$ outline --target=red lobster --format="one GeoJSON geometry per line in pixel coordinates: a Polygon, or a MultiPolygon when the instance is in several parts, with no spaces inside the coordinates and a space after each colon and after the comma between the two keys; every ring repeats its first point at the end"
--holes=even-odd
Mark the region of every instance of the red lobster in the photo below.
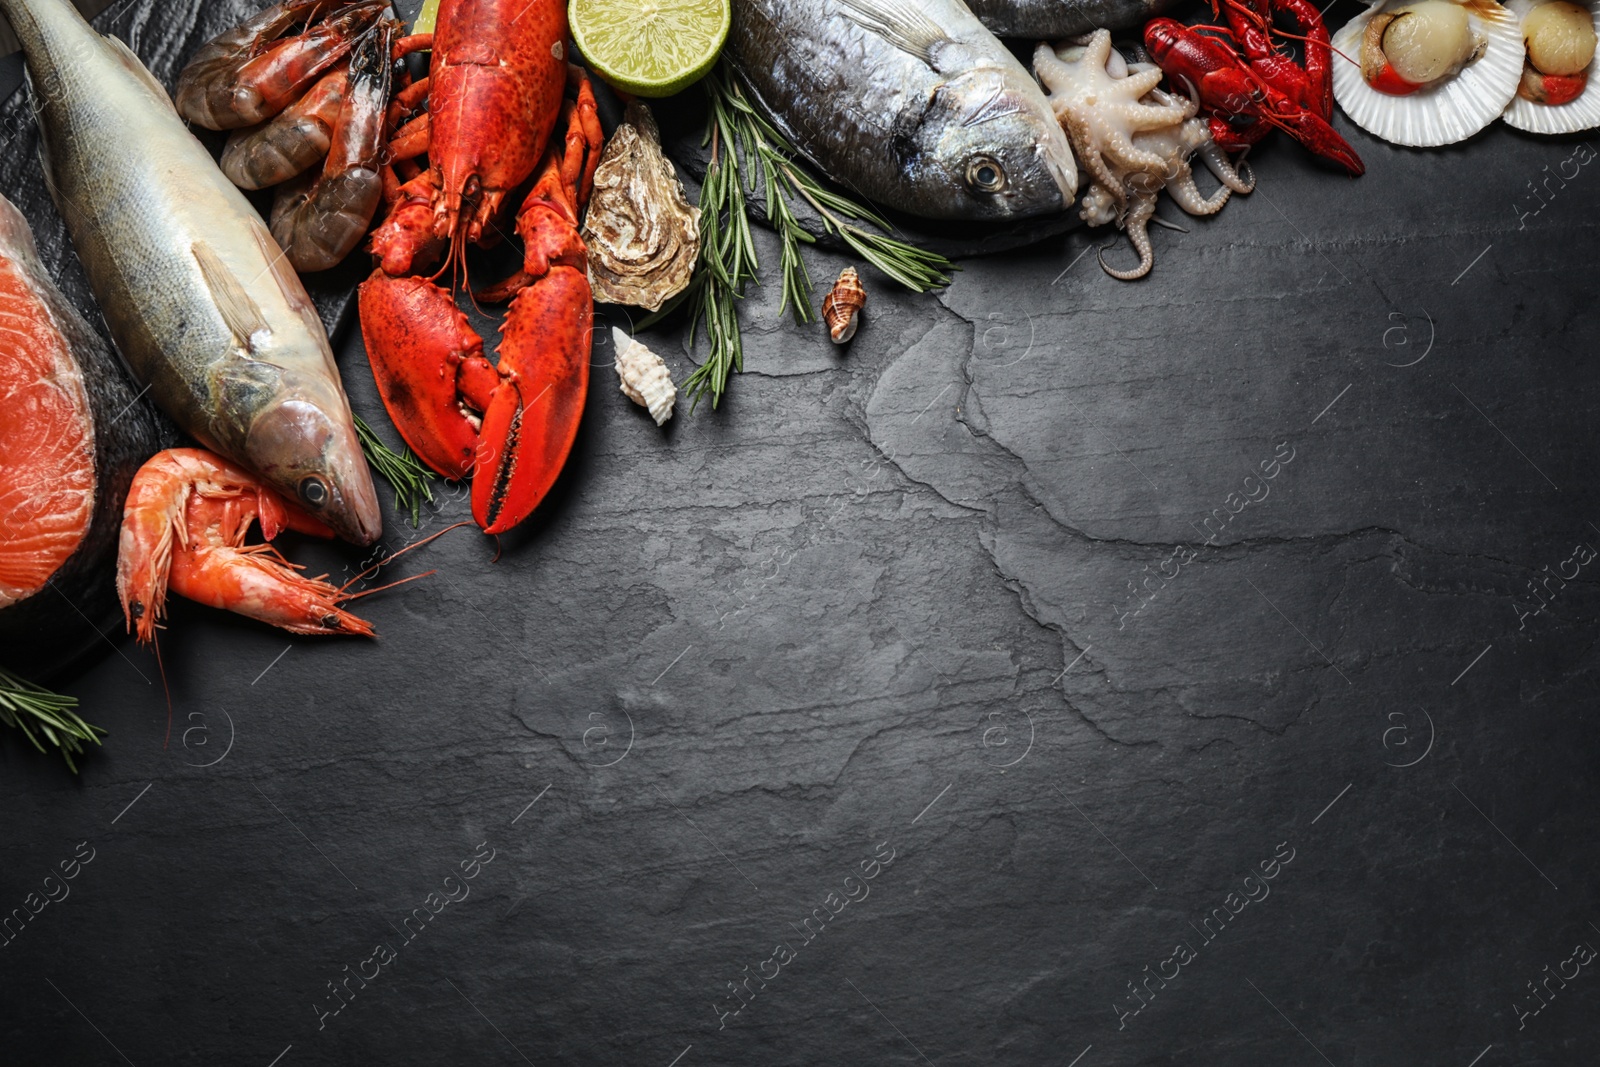
{"type": "Polygon", "coordinates": [[[1284,130],[1315,153],[1338,162],[1354,176],[1364,174],[1364,165],[1354,150],[1330,125],[1333,104],[1330,38],[1316,7],[1307,0],[1212,0],[1230,24],[1226,30],[1219,27],[1192,28],[1166,18],[1154,19],[1145,26],[1144,38],[1147,50],[1176,86],[1189,85],[1209,115],[1213,140],[1227,151],[1242,150],[1260,141],[1273,127],[1284,130]],[[1271,14],[1278,11],[1287,12],[1299,26],[1305,41],[1305,64],[1303,68],[1273,42],[1271,14]],[[1237,50],[1198,30],[1213,29],[1234,39],[1237,50]],[[1236,119],[1251,120],[1245,124],[1235,124],[1236,119]]]}
{"type": "Polygon", "coordinates": [[[371,243],[382,263],[359,292],[363,335],[379,391],[400,434],[427,464],[450,479],[472,478],[473,519],[489,534],[505,532],[527,518],[553,485],[567,459],[583,413],[588,383],[593,305],[578,217],[589,196],[603,138],[589,82],[564,58],[568,29],[564,0],[442,0],[435,33],[403,39],[398,55],[432,49],[429,75],[399,93],[392,109],[392,125],[426,99],[427,112],[397,131],[390,146],[391,169],[385,176],[390,213],[371,243]],[[449,293],[430,280],[452,266],[464,282],[467,244],[491,244],[501,231],[495,219],[537,169],[538,177],[518,208],[515,227],[525,244],[523,269],[511,278],[476,295],[483,300],[511,300],[496,364],[486,359],[483,342],[449,293]],[[551,141],[558,121],[566,123],[565,141],[551,141]],[[411,273],[440,263],[429,278],[411,273]],[[566,100],[568,82],[576,87],[575,100],[566,100]],[[416,162],[425,152],[430,165],[424,170],[416,162]]]}

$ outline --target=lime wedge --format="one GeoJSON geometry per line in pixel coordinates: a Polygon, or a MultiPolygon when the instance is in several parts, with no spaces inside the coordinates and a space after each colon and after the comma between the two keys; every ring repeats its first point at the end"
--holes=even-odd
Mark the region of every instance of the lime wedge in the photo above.
{"type": "Polygon", "coordinates": [[[411,33],[420,35],[434,33],[441,0],[426,0],[421,10],[411,29],[411,33]]]}
{"type": "Polygon", "coordinates": [[[729,32],[731,17],[729,0],[569,0],[569,21],[574,40],[591,67],[614,88],[638,96],[655,98],[673,95],[695,83],[714,66],[729,32]]]}

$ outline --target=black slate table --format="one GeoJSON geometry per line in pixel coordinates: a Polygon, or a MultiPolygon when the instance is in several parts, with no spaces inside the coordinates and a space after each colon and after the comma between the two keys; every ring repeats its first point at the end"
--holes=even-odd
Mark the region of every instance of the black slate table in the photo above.
{"type": "MultiPolygon", "coordinates": [[[[847,352],[779,318],[772,288],[746,302],[749,366],[719,411],[686,409],[662,432],[618,393],[602,342],[582,435],[564,481],[533,522],[500,545],[458,530],[393,569],[436,576],[360,603],[379,640],[306,641],[181,603],[162,639],[172,721],[155,659],[123,641],[68,686],[112,735],[76,778],[7,737],[1,747],[0,910],[58,895],[0,948],[0,1060],[8,1064],[172,1064],[957,1065],[1309,1064],[1480,1067],[1592,1064],[1600,1034],[1600,909],[1594,904],[1600,513],[1592,467],[1600,426],[1595,303],[1600,181],[1592,139],[1538,140],[1496,127],[1463,146],[1423,154],[1379,144],[1339,121],[1370,167],[1358,182],[1330,173],[1280,138],[1255,155],[1260,189],[1182,234],[1156,230],[1157,270],[1137,285],[1109,280],[1094,263],[1103,232],[1076,232],[964,268],[945,294],[907,297],[874,275],[866,325],[847,352]]],[[[385,544],[394,549],[467,516],[466,500],[449,491],[416,531],[391,511],[385,544]]],[[[341,354],[356,409],[382,416],[356,335],[341,354]]],[[[362,554],[293,540],[290,554],[336,574],[359,570],[362,554]]],[[[679,331],[648,334],[682,379],[692,365],[679,331]]]]}

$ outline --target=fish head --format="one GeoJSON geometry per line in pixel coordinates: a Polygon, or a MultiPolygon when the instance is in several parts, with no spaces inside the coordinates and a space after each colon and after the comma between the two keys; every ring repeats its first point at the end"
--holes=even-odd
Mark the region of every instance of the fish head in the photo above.
{"type": "Polygon", "coordinates": [[[915,188],[911,210],[930,217],[993,220],[1038,216],[1064,211],[1072,205],[1077,191],[1077,170],[1068,140],[1043,94],[1018,63],[1015,67],[975,66],[945,81],[934,93],[915,130],[907,168],[915,188]]]}
{"type": "Polygon", "coordinates": [[[346,403],[319,402],[304,393],[288,392],[263,409],[250,426],[245,447],[249,466],[271,486],[348,541],[360,545],[372,544],[382,533],[382,517],[372,479],[346,403]]]}

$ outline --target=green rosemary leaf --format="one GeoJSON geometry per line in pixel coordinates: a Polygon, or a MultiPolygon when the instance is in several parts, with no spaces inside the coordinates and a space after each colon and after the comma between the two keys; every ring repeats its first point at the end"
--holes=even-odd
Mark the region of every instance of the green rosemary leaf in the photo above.
{"type": "Polygon", "coordinates": [[[85,744],[99,745],[104,729],[88,723],[76,714],[77,699],[52,692],[28,682],[0,668],[0,723],[21,730],[25,738],[42,753],[49,751],[46,744],[59,750],[71,771],[78,773],[74,757],[81,756],[85,744]]]}
{"type": "Polygon", "coordinates": [[[355,421],[359,440],[370,466],[389,481],[395,492],[396,510],[403,512],[410,511],[411,524],[414,528],[420,525],[420,510],[423,503],[434,504],[432,485],[439,476],[420,461],[408,447],[397,453],[381,440],[366,421],[357,414],[355,421]]]}
{"type": "Polygon", "coordinates": [[[757,281],[760,268],[749,215],[749,197],[761,196],[769,222],[780,240],[781,315],[791,310],[799,324],[816,321],[813,281],[805,261],[804,247],[816,244],[816,236],[802,228],[792,203],[803,199],[819,214],[825,228],[887,277],[914,291],[924,292],[947,285],[956,267],[946,258],[887,235],[893,228],[879,213],[830,188],[799,164],[796,151],[755,107],[731,67],[724,63],[701,82],[708,97],[708,120],[702,143],[711,146],[711,159],[701,187],[701,251],[694,281],[679,300],[642,321],[640,328],[653,324],[678,307],[690,307],[690,344],[704,331],[708,348],[705,360],[689,377],[684,388],[698,402],[709,394],[714,409],[719,405],[732,375],[743,370],[743,350],[737,303],[744,298],[746,285],[757,281]],[[874,233],[856,224],[871,226],[883,233],[874,233]]]}

